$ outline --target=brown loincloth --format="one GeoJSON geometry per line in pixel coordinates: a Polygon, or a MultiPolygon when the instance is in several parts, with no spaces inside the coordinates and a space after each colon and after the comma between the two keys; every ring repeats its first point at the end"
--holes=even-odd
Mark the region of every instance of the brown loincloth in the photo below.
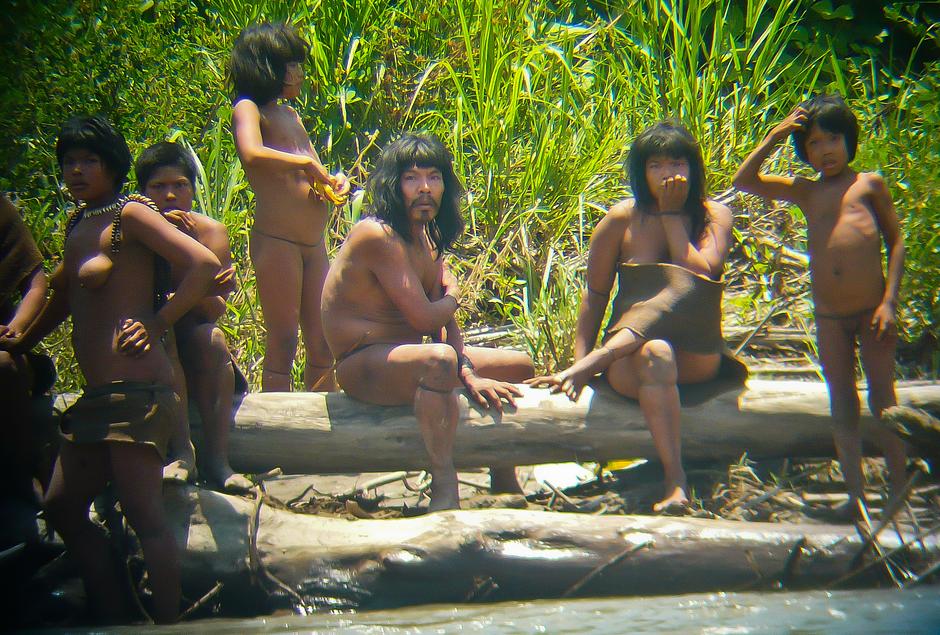
{"type": "Polygon", "coordinates": [[[177,419],[181,414],[178,395],[169,387],[151,383],[128,381],[118,381],[102,386],[85,390],[80,398],[62,414],[60,425],[62,437],[67,441],[78,444],[105,442],[120,442],[151,445],[165,461],[168,442],[177,425],[177,419]]]}
{"type": "Polygon", "coordinates": [[[604,337],[605,341],[619,330],[629,329],[645,340],[662,339],[677,349],[699,354],[720,353],[722,357],[719,371],[715,378],[701,383],[679,385],[682,406],[697,405],[721,393],[743,387],[748,374],[745,365],[735,358],[724,342],[721,331],[721,303],[724,284],[694,273],[682,267],[666,263],[621,264],[618,273],[618,290],[604,337]]]}
{"type": "Polygon", "coordinates": [[[24,279],[42,265],[42,257],[31,234],[13,204],[4,196],[0,194],[0,307],[7,303],[18,291],[24,279]]]}

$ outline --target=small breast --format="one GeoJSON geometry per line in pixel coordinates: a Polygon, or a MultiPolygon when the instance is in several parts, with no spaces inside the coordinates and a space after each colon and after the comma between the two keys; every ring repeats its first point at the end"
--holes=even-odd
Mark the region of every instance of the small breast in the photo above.
{"type": "Polygon", "coordinates": [[[82,263],[78,271],[78,278],[80,286],[87,289],[95,289],[101,287],[107,280],[113,268],[113,262],[110,257],[103,254],[99,254],[82,263]]]}

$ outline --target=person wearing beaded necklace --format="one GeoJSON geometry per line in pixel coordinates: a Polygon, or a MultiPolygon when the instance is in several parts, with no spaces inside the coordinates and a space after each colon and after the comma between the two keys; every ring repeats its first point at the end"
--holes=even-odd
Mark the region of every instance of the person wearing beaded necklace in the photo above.
{"type": "Polygon", "coordinates": [[[69,221],[62,261],[51,276],[52,295],[43,310],[12,347],[29,349],[71,314],[73,321],[72,345],[86,384],[81,398],[61,416],[62,446],[44,502],[46,516],[80,566],[87,594],[99,616],[111,622],[129,619],[133,613],[119,563],[113,558],[105,532],[89,521],[88,512],[92,499],[112,481],[123,513],[140,541],[152,594],[151,615],[156,622],[173,622],[179,614],[180,588],[179,555],[175,537],[166,520],[162,496],[162,471],[166,444],[179,416],[179,399],[173,391],[173,370],[160,337],[209,292],[221,264],[212,252],[174,227],[145,198],[119,194],[130,167],[130,154],[122,135],[102,116],[80,116],[66,121],[55,148],[68,192],[81,203],[69,221]],[[158,256],[185,273],[171,298],[155,306],[155,269],[158,256]]]}

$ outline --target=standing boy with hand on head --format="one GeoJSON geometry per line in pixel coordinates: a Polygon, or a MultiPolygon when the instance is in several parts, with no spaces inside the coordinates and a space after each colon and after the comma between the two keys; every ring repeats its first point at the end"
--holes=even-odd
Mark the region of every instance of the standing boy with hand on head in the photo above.
{"type": "MultiPolygon", "coordinates": [[[[903,238],[891,197],[883,178],[875,173],[857,172],[848,165],[855,157],[859,127],[855,116],[839,96],[820,95],[799,106],[774,128],[742,164],[734,178],[735,188],[767,198],[791,202],[800,208],[806,217],[812,288],[816,315],[818,352],[829,392],[835,445],[850,498],[847,512],[854,513],[864,498],[859,427],[859,405],[855,373],[855,348],[858,341],[868,386],[869,408],[877,418],[884,409],[897,404],[894,388],[894,362],[897,337],[896,310],[904,259],[903,238]],[[792,134],[796,155],[820,173],[817,179],[760,174],[759,169],[775,146],[792,134]],[[888,255],[887,280],[882,268],[881,244],[883,239],[888,255]]],[[[906,455],[903,442],[892,433],[879,428],[875,441],[884,453],[894,494],[899,492],[906,482],[906,455]]]]}
{"type": "Polygon", "coordinates": [[[234,89],[233,130],[237,152],[256,197],[256,214],[250,237],[250,256],[255,269],[266,332],[262,385],[263,391],[289,391],[291,369],[297,345],[297,328],[299,322],[306,350],[305,387],[309,390],[335,390],[332,356],[324,338],[320,316],[320,296],[329,265],[324,237],[328,214],[326,198],[341,205],[349,191],[349,183],[343,175],[331,176],[322,164],[297,113],[289,106],[278,101],[298,98],[304,78],[302,64],[308,52],[308,45],[289,25],[264,23],[246,28],[236,40],[231,57],[230,79],[234,89]]]}

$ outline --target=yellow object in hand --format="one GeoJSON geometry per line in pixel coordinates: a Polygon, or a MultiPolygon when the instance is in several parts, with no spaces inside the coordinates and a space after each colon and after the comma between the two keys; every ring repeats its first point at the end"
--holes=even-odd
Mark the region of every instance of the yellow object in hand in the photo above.
{"type": "Polygon", "coordinates": [[[344,205],[347,201],[348,196],[340,196],[333,190],[331,186],[320,182],[315,182],[314,187],[317,193],[325,200],[327,200],[338,206],[344,205]]]}

